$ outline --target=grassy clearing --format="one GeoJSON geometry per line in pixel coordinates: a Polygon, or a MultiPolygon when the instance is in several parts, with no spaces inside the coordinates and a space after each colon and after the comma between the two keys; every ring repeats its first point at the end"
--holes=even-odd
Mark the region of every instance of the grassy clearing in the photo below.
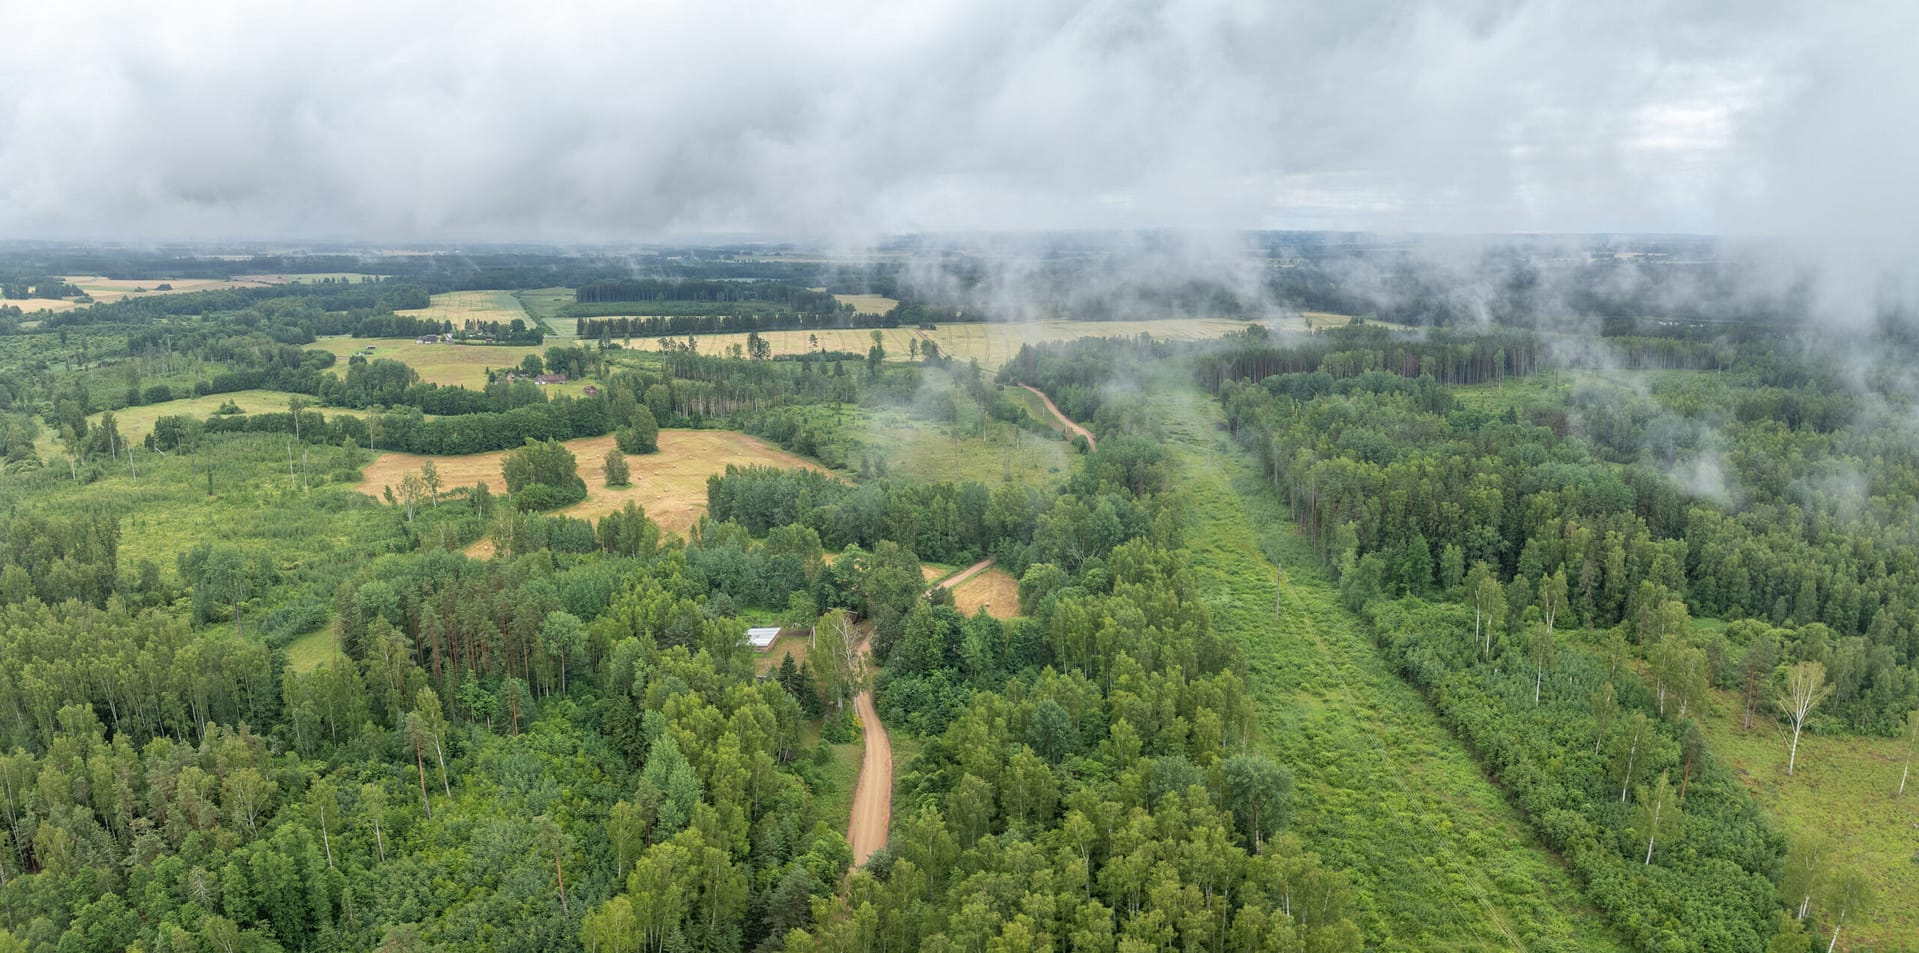
{"type": "Polygon", "coordinates": [[[313,671],[326,662],[346,657],[339,649],[332,627],[327,626],[302,635],[289,642],[286,647],[288,668],[296,672],[313,671]]]}
{"type": "Polygon", "coordinates": [[[1906,753],[1897,739],[1843,735],[1805,735],[1801,740],[1795,774],[1789,778],[1785,772],[1789,728],[1767,717],[1757,719],[1751,732],[1741,729],[1743,700],[1737,693],[1716,693],[1702,723],[1713,750],[1727,762],[1778,825],[1791,834],[1820,830],[1834,841],[1834,864],[1855,867],[1869,878],[1878,903],[1869,918],[1845,926],[1839,946],[1850,949],[1908,949],[1919,933],[1919,779],[1908,783],[1904,798],[1895,797],[1906,753]]]}
{"type": "MultiPolygon", "coordinates": [[[[860,410],[859,434],[877,458],[885,460],[892,473],[924,481],[977,481],[990,486],[1008,482],[1050,487],[1062,481],[1070,470],[1074,450],[1063,441],[1049,439],[1004,422],[981,419],[965,420],[952,424],[935,423],[902,409],[860,410]]],[[[963,409],[966,415],[974,416],[970,405],[963,409]]]]}
{"type": "MultiPolygon", "coordinates": [[[[822,743],[829,753],[829,760],[818,770],[822,783],[815,795],[821,818],[836,827],[843,827],[851,816],[852,800],[864,752],[863,738],[847,743],[822,743]]],[[[817,728],[812,731],[813,740],[817,740],[817,728]]]]}
{"type": "MultiPolygon", "coordinates": [[[[605,487],[600,462],[615,442],[611,435],[567,441],[590,493],[587,499],[556,512],[573,517],[593,519],[618,510],[629,501],[640,503],[649,517],[668,532],[686,532],[706,511],[706,477],[723,471],[728,464],[754,464],[821,469],[818,465],[746,435],[728,430],[661,430],[659,453],[627,456],[632,484],[623,488],[605,487]]],[[[385,486],[397,486],[408,472],[417,472],[427,460],[433,460],[447,488],[467,487],[484,480],[497,494],[506,492],[501,471],[505,451],[458,456],[431,456],[385,452],[363,470],[363,478],[355,489],[379,499],[385,486]]]]}
{"type": "Polygon", "coordinates": [[[1350,872],[1358,888],[1356,917],[1374,950],[1617,950],[1621,944],[1556,857],[1539,846],[1527,826],[1414,690],[1391,671],[1312,559],[1309,548],[1221,427],[1220,411],[1187,387],[1168,384],[1155,403],[1169,427],[1166,445],[1180,466],[1179,485],[1192,507],[1188,535],[1196,577],[1220,632],[1240,644],[1262,712],[1266,740],[1295,774],[1297,808],[1291,827],[1332,865],[1350,872]],[[1275,619],[1276,557],[1288,568],[1283,618],[1275,619]]]}
{"type": "Polygon", "coordinates": [[[348,358],[370,345],[376,349],[370,358],[397,360],[413,368],[425,382],[484,389],[487,368],[506,368],[518,365],[527,354],[542,354],[545,347],[454,344],[421,344],[410,338],[359,338],[342,335],[320,337],[313,346],[331,351],[339,358],[333,369],[336,376],[344,376],[348,358]]]}
{"type": "Polygon", "coordinates": [[[984,607],[989,616],[1004,620],[1018,616],[1018,582],[1009,571],[995,567],[980,572],[953,590],[955,608],[969,617],[984,607]]]}
{"type": "MultiPolygon", "coordinates": [[[[121,460],[102,465],[103,478],[79,485],[68,478],[66,465],[56,459],[46,471],[0,480],[0,509],[23,508],[56,512],[106,511],[122,514],[119,560],[123,572],[135,572],[142,562],[151,562],[164,576],[177,581],[177,557],[202,542],[232,545],[275,566],[280,585],[273,597],[279,603],[312,601],[329,605],[338,581],[399,534],[396,517],[333,478],[347,476],[342,449],[317,447],[309,450],[309,491],[295,490],[288,479],[284,439],[273,435],[218,436],[196,456],[141,454],[137,479],[121,460]],[[207,469],[212,469],[214,494],[207,494],[207,469]]],[[[248,634],[255,632],[254,620],[272,605],[263,605],[249,611],[248,634]]]]}

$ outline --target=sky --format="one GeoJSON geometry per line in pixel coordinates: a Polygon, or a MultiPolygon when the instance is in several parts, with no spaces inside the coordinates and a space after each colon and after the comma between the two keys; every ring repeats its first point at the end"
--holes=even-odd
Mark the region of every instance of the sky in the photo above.
{"type": "Polygon", "coordinates": [[[745,233],[859,240],[882,234],[1050,229],[1347,229],[1449,233],[1672,232],[1855,240],[1908,252],[1919,200],[1907,180],[1918,163],[1919,5],[1906,0],[1684,2],[1559,0],[1246,0],[934,0],[809,3],[339,0],[321,4],[0,0],[0,239],[360,239],[372,241],[618,241],[745,233]]]}

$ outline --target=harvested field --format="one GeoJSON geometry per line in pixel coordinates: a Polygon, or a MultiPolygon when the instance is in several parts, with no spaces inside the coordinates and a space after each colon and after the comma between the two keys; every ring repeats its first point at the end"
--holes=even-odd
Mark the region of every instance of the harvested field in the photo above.
{"type": "Polygon", "coordinates": [[[83,306],[73,300],[53,298],[28,298],[24,299],[8,299],[0,300],[0,307],[19,307],[23,313],[31,314],[39,311],[62,312],[83,306]]]}
{"type": "Polygon", "coordinates": [[[66,280],[82,290],[99,303],[111,302],[135,295],[150,294],[184,293],[244,287],[263,287],[271,282],[243,278],[229,279],[113,279],[102,276],[67,276],[66,280]],[[170,285],[169,289],[164,291],[157,289],[160,284],[170,285]]]}
{"type": "Polygon", "coordinates": [[[466,321],[509,322],[516,318],[532,323],[528,314],[513,291],[459,291],[432,295],[430,306],[426,308],[395,311],[396,315],[433,320],[452,321],[457,329],[466,321]]]}
{"type": "Polygon", "coordinates": [[[971,616],[983,607],[990,616],[1002,620],[1016,617],[1019,613],[1017,579],[1008,571],[996,567],[981,571],[952,589],[955,607],[963,614],[971,616]]]}
{"type": "MultiPolygon", "coordinates": [[[[978,360],[984,368],[993,369],[1015,356],[1022,345],[1074,340],[1084,337],[1131,337],[1143,333],[1165,339],[1208,339],[1244,330],[1249,321],[1198,318],[1127,321],[1047,321],[943,324],[931,332],[908,328],[879,329],[889,360],[909,360],[913,340],[935,342],[944,353],[961,360],[978,360]]],[[[774,354],[796,354],[818,349],[865,354],[873,342],[870,329],[764,331],[760,336],[770,344],[774,354]]],[[[697,340],[702,353],[721,354],[734,344],[745,346],[746,334],[700,335],[697,340]]],[[[1345,316],[1315,313],[1281,321],[1283,329],[1304,331],[1309,318],[1318,329],[1348,322],[1345,316]]],[[[657,347],[656,342],[635,340],[635,346],[647,349],[657,347]]]]}
{"type": "Polygon", "coordinates": [[[836,294],[832,297],[842,304],[852,304],[857,314],[884,315],[900,303],[895,299],[875,294],[847,295],[836,294]]]}
{"type": "MultiPolygon", "coordinates": [[[[723,471],[728,464],[761,464],[786,468],[824,469],[812,462],[784,451],[753,437],[728,430],[661,430],[659,453],[627,456],[633,485],[623,488],[606,488],[600,470],[601,459],[615,445],[612,435],[567,441],[590,493],[587,499],[556,512],[572,517],[594,519],[622,508],[628,500],[639,503],[650,517],[666,531],[684,533],[706,512],[706,477],[723,471]]],[[[418,471],[425,462],[433,459],[448,489],[467,487],[484,480],[495,493],[506,493],[501,471],[506,451],[459,456],[430,456],[385,452],[365,468],[358,490],[379,499],[385,486],[397,486],[407,473],[418,471]]],[[[481,555],[483,548],[469,551],[481,555]]]]}

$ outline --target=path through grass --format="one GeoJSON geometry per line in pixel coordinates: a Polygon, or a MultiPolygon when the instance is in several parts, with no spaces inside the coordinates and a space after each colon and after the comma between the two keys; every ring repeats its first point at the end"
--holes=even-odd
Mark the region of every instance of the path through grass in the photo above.
{"type": "Polygon", "coordinates": [[[1292,825],[1325,860],[1352,873],[1369,950],[1619,950],[1620,942],[1558,859],[1539,846],[1527,826],[1416,692],[1392,672],[1312,559],[1311,552],[1225,431],[1218,407],[1191,389],[1170,382],[1153,390],[1182,492],[1191,503],[1187,542],[1217,629],[1240,644],[1262,710],[1266,739],[1295,773],[1298,803],[1292,825]],[[1288,584],[1275,621],[1276,558],[1285,564],[1288,584]]]}

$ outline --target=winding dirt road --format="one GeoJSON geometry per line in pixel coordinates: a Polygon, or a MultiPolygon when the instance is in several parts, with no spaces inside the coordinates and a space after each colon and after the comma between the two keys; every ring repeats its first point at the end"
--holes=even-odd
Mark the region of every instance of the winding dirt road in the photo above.
{"type": "MultiPolygon", "coordinates": [[[[861,768],[856,784],[847,834],[855,866],[863,865],[872,854],[886,844],[890,825],[893,765],[889,738],[877,714],[871,690],[867,689],[854,698],[855,709],[864,729],[864,750],[861,768]]],[[[870,640],[861,643],[861,655],[870,658],[870,640]]]]}
{"type": "Polygon", "coordinates": [[[1073,421],[1060,411],[1049,396],[1040,390],[1030,385],[1021,384],[1020,386],[1038,396],[1055,418],[1071,431],[1086,439],[1089,449],[1096,449],[1096,439],[1090,431],[1073,421]]]}

